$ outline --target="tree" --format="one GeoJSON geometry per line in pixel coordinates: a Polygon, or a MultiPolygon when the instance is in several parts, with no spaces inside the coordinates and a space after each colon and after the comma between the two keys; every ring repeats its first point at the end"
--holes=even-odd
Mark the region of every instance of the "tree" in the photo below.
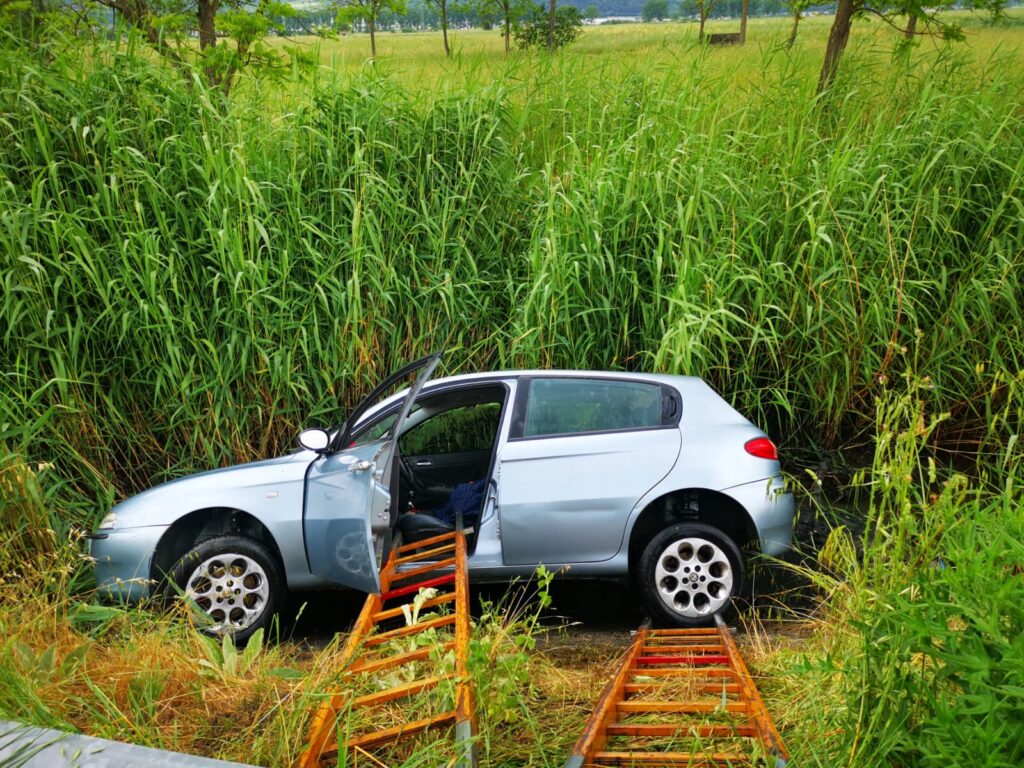
{"type": "Polygon", "coordinates": [[[338,25],[349,24],[357,20],[365,20],[371,39],[371,56],[376,58],[375,32],[377,23],[383,11],[387,11],[403,17],[406,13],[406,5],[405,0],[338,0],[335,6],[336,10],[336,21],[338,25]]]}
{"type": "Polygon", "coordinates": [[[987,1],[975,3],[979,9],[987,10],[990,15],[990,22],[994,24],[1002,19],[1006,17],[1006,10],[1010,4],[1010,0],[987,0],[987,1]]]}
{"type": "Polygon", "coordinates": [[[796,41],[798,30],[798,25],[807,9],[813,5],[815,0],[787,0],[787,5],[791,13],[793,21],[789,37],[787,41],[787,47],[792,48],[796,41]]]}
{"type": "Polygon", "coordinates": [[[669,14],[668,4],[668,0],[645,0],[641,12],[641,17],[643,21],[648,22],[667,18],[669,14]]]}
{"type": "Polygon", "coordinates": [[[714,9],[718,4],[718,0],[681,0],[680,7],[680,15],[687,17],[696,17],[699,22],[699,30],[698,39],[702,43],[705,35],[704,31],[706,22],[714,9]]]}
{"type": "Polygon", "coordinates": [[[279,33],[284,31],[283,19],[299,14],[289,3],[269,0],[260,0],[255,13],[243,9],[242,4],[231,4],[228,9],[219,14],[220,30],[234,41],[234,51],[229,50],[227,45],[211,46],[210,51],[217,50],[219,59],[223,62],[219,67],[215,57],[210,57],[209,62],[212,67],[208,80],[219,78],[218,84],[227,96],[239,70],[257,63],[265,67],[273,65],[276,60],[276,52],[262,41],[272,31],[279,33]]]}
{"type": "Polygon", "coordinates": [[[17,40],[21,42],[36,44],[40,41],[41,33],[51,9],[43,0],[0,0],[0,28],[17,40]]]}
{"type": "Polygon", "coordinates": [[[593,22],[600,16],[600,12],[596,4],[590,3],[584,10],[582,14],[583,18],[588,21],[593,22]]]}
{"type": "Polygon", "coordinates": [[[478,0],[475,7],[480,16],[493,13],[501,19],[505,51],[507,56],[510,51],[513,24],[531,11],[533,5],[532,0],[478,0]]]}
{"type": "Polygon", "coordinates": [[[446,57],[451,57],[451,51],[448,36],[448,0],[426,0],[427,3],[437,9],[439,15],[440,23],[443,35],[443,45],[446,57]]]}
{"type": "Polygon", "coordinates": [[[903,34],[905,40],[909,41],[913,39],[916,34],[917,16],[912,13],[908,18],[906,27],[903,34]]]}
{"type": "MultiPolygon", "coordinates": [[[[264,38],[271,32],[284,32],[284,20],[296,16],[298,12],[289,4],[275,0],[258,0],[254,8],[245,0],[196,0],[194,7],[186,0],[98,0],[99,5],[111,9],[120,21],[139,31],[153,48],[175,65],[187,71],[190,65],[198,65],[208,85],[218,88],[228,97],[239,72],[245,67],[260,66],[272,70],[280,58],[276,51],[264,43],[264,38]],[[199,38],[198,52],[190,41],[193,34],[199,38]]],[[[67,2],[61,7],[66,11],[81,12],[81,8],[67,2]]]]}
{"type": "MultiPolygon", "coordinates": [[[[889,0],[884,6],[874,7],[868,4],[868,0],[838,0],[835,15],[828,39],[818,85],[818,94],[826,91],[835,81],[840,60],[848,42],[853,20],[859,16],[871,14],[877,16],[907,36],[922,35],[939,36],[946,39],[964,39],[960,26],[941,19],[938,13],[953,6],[959,0],[931,0],[927,9],[920,0],[889,0]],[[895,21],[899,17],[906,17],[906,24],[902,27],[895,21]],[[924,25],[920,32],[917,28],[919,22],[924,25]]],[[[975,0],[975,7],[987,7],[996,0],[975,0]]]]}
{"type": "Polygon", "coordinates": [[[564,6],[557,9],[555,26],[552,31],[547,10],[542,6],[531,3],[519,21],[512,29],[512,36],[518,47],[524,49],[546,47],[550,49],[563,47],[577,39],[582,32],[582,21],[577,9],[572,6],[564,6]]]}
{"type": "Polygon", "coordinates": [[[557,0],[550,0],[549,7],[548,25],[547,46],[549,50],[554,50],[555,46],[555,33],[557,22],[557,17],[556,10],[557,0]]]}
{"type": "Polygon", "coordinates": [[[700,22],[700,26],[697,32],[697,40],[702,43],[703,41],[703,28],[708,21],[708,17],[715,8],[716,0],[692,0],[693,6],[696,10],[696,15],[700,22]]]}

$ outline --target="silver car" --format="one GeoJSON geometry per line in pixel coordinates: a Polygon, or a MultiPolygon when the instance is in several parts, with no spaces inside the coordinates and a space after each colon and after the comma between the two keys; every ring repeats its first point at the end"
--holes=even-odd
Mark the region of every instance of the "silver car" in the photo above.
{"type": "Polygon", "coordinates": [[[469,529],[470,577],[476,583],[531,575],[540,563],[571,578],[634,580],[648,613],[659,623],[684,627],[703,624],[728,607],[744,583],[749,553],[781,554],[790,546],[794,501],[785,488],[774,443],[698,378],[668,375],[544,370],[470,374],[430,380],[439,354],[409,364],[380,385],[338,429],[303,431],[298,451],[278,458],[210,471],[165,483],[116,505],[90,539],[100,589],[125,601],[182,592],[210,616],[210,633],[232,632],[241,640],[269,622],[293,590],[338,586],[369,592],[379,590],[379,570],[393,545],[434,536],[460,523],[469,529]]]}

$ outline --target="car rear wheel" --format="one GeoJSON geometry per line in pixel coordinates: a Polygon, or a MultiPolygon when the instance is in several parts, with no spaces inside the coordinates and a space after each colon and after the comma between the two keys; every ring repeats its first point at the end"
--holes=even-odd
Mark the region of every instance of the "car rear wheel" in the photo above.
{"type": "Polygon", "coordinates": [[[236,642],[245,642],[257,629],[267,626],[284,603],[284,587],[277,561],[261,543],[235,534],[208,539],[199,543],[183,556],[172,570],[171,578],[183,597],[199,611],[202,631],[212,636],[232,635],[236,642]]]}
{"type": "Polygon", "coordinates": [[[733,598],[741,589],[745,579],[745,566],[743,554],[733,540],[714,527],[699,523],[678,523],[668,527],[652,538],[643,551],[637,574],[642,600],[649,615],[657,624],[680,627],[707,626],[716,614],[728,612],[732,607],[733,598]]]}

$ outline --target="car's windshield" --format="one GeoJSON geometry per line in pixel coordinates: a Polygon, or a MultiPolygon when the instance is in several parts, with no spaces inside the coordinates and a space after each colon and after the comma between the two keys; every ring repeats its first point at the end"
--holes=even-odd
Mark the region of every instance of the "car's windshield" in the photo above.
{"type": "MultiPolygon", "coordinates": [[[[359,424],[352,431],[353,436],[347,447],[355,447],[391,437],[391,430],[398,414],[396,409],[380,419],[376,412],[362,419],[359,424]]],[[[335,442],[347,424],[346,420],[328,430],[330,443],[335,442]]],[[[414,414],[421,409],[419,404],[414,404],[410,414],[414,414]]],[[[300,447],[296,450],[306,450],[300,447]]],[[[381,410],[390,410],[390,408],[381,410]]]]}
{"type": "MultiPolygon", "coordinates": [[[[378,385],[353,411],[348,418],[339,428],[336,436],[331,443],[332,450],[340,450],[349,446],[358,426],[367,412],[376,405],[402,389],[411,386],[417,391],[434,370],[440,358],[441,353],[437,353],[412,362],[397,371],[378,385]]],[[[397,418],[404,420],[408,416],[408,411],[403,415],[400,408],[397,418]]]]}

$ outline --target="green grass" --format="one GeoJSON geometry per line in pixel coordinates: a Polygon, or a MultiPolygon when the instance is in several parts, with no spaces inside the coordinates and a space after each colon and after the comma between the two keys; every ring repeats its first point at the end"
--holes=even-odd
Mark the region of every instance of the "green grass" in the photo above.
{"type": "Polygon", "coordinates": [[[816,103],[811,57],[747,46],[745,67],[770,82],[745,87],[710,53],[682,49],[674,64],[615,55],[615,68],[590,65],[585,54],[514,61],[501,77],[425,96],[371,70],[337,80],[333,69],[317,73],[288,111],[267,110],[257,84],[224,115],[215,101],[129,50],[98,50],[86,72],[65,69],[81,58],[75,48],[44,69],[11,52],[5,55],[0,149],[3,271],[0,425],[6,445],[31,460],[54,461],[70,498],[105,503],[171,474],[281,452],[302,425],[332,423],[380,375],[426,350],[448,346],[447,371],[526,365],[648,369],[703,375],[744,412],[768,428],[792,458],[857,446],[871,423],[871,394],[912,341],[934,383],[934,407],[953,414],[940,437],[961,454],[981,444],[995,373],[1019,368],[1021,341],[1021,77],[1010,53],[977,70],[978,50],[951,46],[879,65],[851,55],[840,91],[826,110],[816,103]]]}
{"type": "MultiPolygon", "coordinates": [[[[1020,764],[1006,735],[1019,732],[1020,584],[1019,408],[1024,260],[1024,84],[1020,26],[986,27],[966,16],[968,40],[894,53],[895,34],[879,23],[859,22],[835,92],[822,101],[813,92],[828,20],[809,19],[794,52],[780,49],[787,21],[756,21],[745,48],[698,49],[688,24],[640,25],[592,30],[564,54],[504,57],[495,33],[458,32],[451,63],[433,35],[381,35],[382,57],[368,66],[361,36],[319,45],[319,67],[272,80],[245,79],[228,108],[132,43],[0,49],[0,451],[3,471],[0,715],[207,754],[281,764],[300,747],[304,706],[329,679],[332,649],[313,657],[290,645],[274,646],[234,688],[196,671],[204,648],[186,621],[91,606],[74,527],[93,524],[115,501],[165,478],[287,451],[300,427],[333,423],[382,375],[421,353],[447,346],[446,372],[532,366],[666,371],[701,375],[780,442],[788,471],[857,492],[870,502],[866,541],[834,533],[816,578],[826,619],[799,651],[767,653],[758,665],[778,673],[765,690],[804,765],[941,765],[971,762],[957,744],[977,738],[985,766],[1020,764]],[[271,672],[292,667],[312,676],[309,690],[271,672]]],[[[523,724],[488,731],[492,765],[518,765],[526,743],[535,765],[557,764],[572,740],[595,674],[571,690],[536,656],[533,693],[522,692],[523,724]]]]}
{"type": "Polygon", "coordinates": [[[929,766],[963,764],[1008,768],[1024,760],[1021,709],[1024,674],[1024,571],[1024,501],[1019,490],[1021,455],[1014,436],[1021,425],[1021,377],[1010,383],[1005,407],[991,419],[991,434],[1008,446],[984,480],[940,472],[935,465],[931,440],[943,417],[928,413],[920,396],[930,382],[910,375],[878,402],[874,465],[857,479],[869,497],[866,537],[856,537],[844,528],[834,529],[816,564],[803,572],[824,594],[814,635],[806,644],[764,655],[769,699],[774,697],[799,738],[790,738],[799,765],[929,766]]]}
{"type": "MultiPolygon", "coordinates": [[[[432,32],[378,34],[378,56],[374,66],[388,73],[410,91],[429,94],[441,88],[460,94],[468,86],[485,84],[507,75],[510,63],[514,71],[526,60],[531,68],[544,66],[545,54],[525,54],[516,50],[506,59],[500,32],[474,29],[449,32],[454,54],[452,61],[444,60],[440,34],[432,32]]],[[[587,27],[581,39],[566,52],[573,65],[590,70],[599,88],[604,76],[621,77],[640,69],[657,77],[676,78],[702,56],[695,23],[673,22],[587,27]]],[[[734,88],[768,84],[794,57],[800,69],[814,76],[820,65],[831,21],[830,16],[812,16],[802,21],[797,43],[787,56],[782,50],[789,33],[789,19],[751,18],[748,30],[749,45],[723,47],[705,52],[714,65],[699,73],[713,82],[734,88]]],[[[360,74],[370,57],[369,36],[364,34],[349,34],[340,38],[324,40],[302,36],[279,42],[279,46],[312,55],[325,67],[349,77],[360,74]]],[[[1008,53],[1021,60],[1019,28],[987,25],[977,14],[955,13],[956,20],[963,25],[967,42],[963,48],[974,66],[983,67],[995,51],[1008,53]]],[[[850,45],[861,60],[884,72],[891,64],[895,37],[892,28],[870,17],[855,23],[850,45]]],[[[709,20],[708,32],[737,31],[738,20],[709,20]]],[[[918,57],[924,65],[935,56],[936,44],[925,39],[918,48],[918,57]]],[[[1019,10],[1011,10],[1011,21],[1024,18],[1019,10]]]]}

